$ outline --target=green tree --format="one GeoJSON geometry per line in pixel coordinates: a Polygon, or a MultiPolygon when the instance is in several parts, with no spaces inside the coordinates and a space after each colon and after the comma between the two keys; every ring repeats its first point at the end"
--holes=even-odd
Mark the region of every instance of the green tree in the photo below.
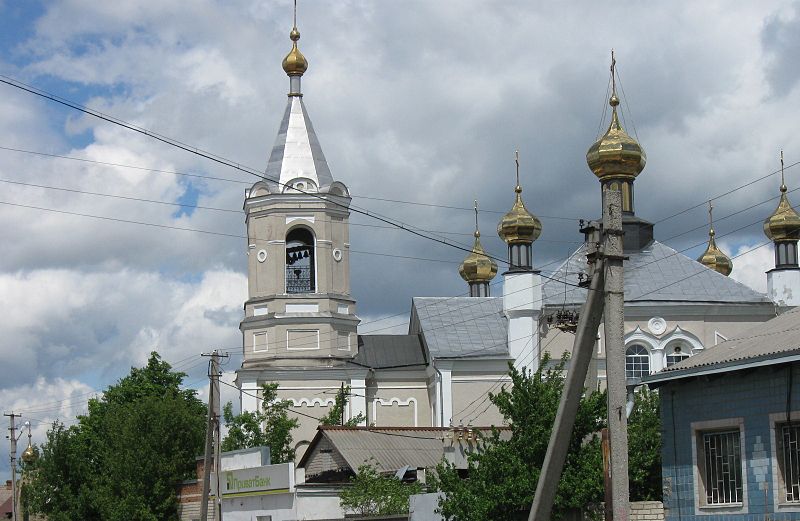
{"type": "MultiPolygon", "coordinates": [[[[447,520],[472,521],[526,519],[535,491],[564,383],[564,358],[556,368],[546,369],[548,360],[546,356],[536,373],[510,366],[510,375],[513,386],[509,389],[504,388],[497,394],[490,394],[490,398],[511,428],[511,439],[503,439],[498,430],[479,442],[481,450],[471,453],[468,459],[468,479],[463,479],[461,473],[452,465],[441,463],[437,469],[437,485],[445,494],[440,503],[441,512],[447,520]]],[[[605,422],[606,398],[605,392],[596,392],[582,398],[569,446],[569,451],[553,508],[553,519],[560,519],[571,509],[585,509],[603,500],[602,458],[599,433],[605,422]]]]}
{"type": "Polygon", "coordinates": [[[372,464],[366,463],[360,466],[356,475],[351,477],[350,486],[343,488],[340,494],[340,504],[343,509],[362,516],[378,516],[402,514],[408,513],[409,505],[409,496],[422,492],[422,485],[417,482],[407,484],[392,476],[380,475],[372,464]]]}
{"type": "Polygon", "coordinates": [[[658,393],[642,387],[635,394],[634,408],[628,422],[629,454],[629,476],[631,501],[642,501],[661,500],[663,495],[662,488],[661,457],[661,438],[660,402],[658,393]]]}
{"type": "Polygon", "coordinates": [[[299,425],[298,419],[289,417],[289,409],[292,403],[287,400],[280,400],[277,395],[278,383],[268,383],[262,385],[262,405],[258,411],[245,411],[235,416],[232,411],[232,405],[229,401],[223,408],[223,417],[228,433],[221,443],[222,450],[228,451],[261,446],[269,446],[272,463],[281,463],[293,461],[295,457],[295,449],[293,448],[291,431],[299,425]]]}
{"type": "Polygon", "coordinates": [[[77,424],[69,427],[56,422],[49,431],[39,459],[35,464],[27,496],[32,512],[44,514],[51,521],[68,521],[76,519],[91,521],[157,521],[178,519],[176,489],[177,483],[194,475],[196,458],[202,451],[204,442],[206,406],[196,398],[194,391],[180,388],[186,374],[174,371],[154,351],[144,368],[133,368],[130,374],[108,388],[101,398],[94,398],[89,401],[87,415],[79,416],[77,424]]]}
{"type": "Polygon", "coordinates": [[[343,386],[337,393],[334,404],[326,415],[320,420],[322,425],[340,425],[350,427],[355,427],[366,421],[366,417],[361,413],[346,421],[342,421],[344,411],[348,402],[348,397],[350,394],[350,386],[343,386]]]}

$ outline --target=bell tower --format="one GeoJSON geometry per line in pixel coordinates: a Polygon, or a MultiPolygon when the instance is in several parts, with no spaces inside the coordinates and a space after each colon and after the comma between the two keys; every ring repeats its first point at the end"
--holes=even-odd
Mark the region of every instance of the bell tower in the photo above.
{"type": "MultiPolygon", "coordinates": [[[[243,336],[244,359],[238,376],[243,388],[255,389],[257,382],[302,379],[302,375],[292,376],[293,372],[345,366],[357,353],[357,327],[359,320],[355,314],[355,301],[350,294],[349,247],[349,207],[351,199],[347,186],[333,178],[303,101],[301,79],[309,64],[298,48],[299,32],[295,24],[290,33],[292,47],[282,64],[290,82],[287,104],[263,179],[255,183],[245,194],[244,208],[248,239],[248,299],[244,304],[245,317],[239,326],[243,336]]],[[[243,409],[252,409],[255,401],[243,396],[243,409]]]]}

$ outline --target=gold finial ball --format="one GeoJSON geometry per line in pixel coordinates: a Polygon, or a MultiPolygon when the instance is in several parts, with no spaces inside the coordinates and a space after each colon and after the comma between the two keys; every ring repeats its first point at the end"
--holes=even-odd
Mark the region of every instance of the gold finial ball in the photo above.
{"type": "Polygon", "coordinates": [[[612,95],[609,101],[610,106],[615,107],[617,107],[619,104],[619,100],[616,94],[612,94],[612,95]]]}
{"type": "Polygon", "coordinates": [[[510,211],[504,215],[498,224],[497,231],[501,239],[508,244],[530,244],[536,240],[541,235],[542,227],[541,223],[537,217],[532,214],[526,209],[521,197],[521,186],[515,188],[516,195],[515,202],[510,211]]]}
{"type": "Polygon", "coordinates": [[[763,227],[765,235],[772,241],[796,241],[800,239],[800,216],[791,205],[785,192],[782,191],[779,203],[773,214],[764,221],[763,227]]]}
{"type": "Polygon", "coordinates": [[[290,33],[290,38],[293,42],[292,48],[282,62],[282,67],[288,76],[302,76],[308,68],[308,62],[302,53],[298,50],[297,42],[301,35],[295,26],[290,33]]]}

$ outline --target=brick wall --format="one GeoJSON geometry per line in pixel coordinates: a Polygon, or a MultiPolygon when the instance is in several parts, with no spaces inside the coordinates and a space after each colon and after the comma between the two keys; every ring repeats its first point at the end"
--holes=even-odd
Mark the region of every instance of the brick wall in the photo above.
{"type": "Polygon", "coordinates": [[[663,504],[659,501],[645,501],[641,502],[632,502],[631,504],[630,521],[664,521],[665,518],[663,504]]]}

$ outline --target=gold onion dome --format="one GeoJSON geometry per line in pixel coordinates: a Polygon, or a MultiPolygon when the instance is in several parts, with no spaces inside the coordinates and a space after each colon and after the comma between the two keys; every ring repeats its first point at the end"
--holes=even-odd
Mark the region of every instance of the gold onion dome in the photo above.
{"type": "Polygon", "coordinates": [[[709,231],[709,239],[707,247],[705,251],[697,260],[702,264],[711,269],[716,271],[721,274],[727,276],[732,272],[733,266],[732,260],[716,245],[715,238],[715,232],[713,228],[712,212],[713,208],[709,203],[709,216],[711,224],[709,231]]]}
{"type": "Polygon", "coordinates": [[[794,210],[789,201],[787,195],[787,189],[784,178],[783,164],[783,153],[781,150],[781,183],[780,190],[781,194],[779,203],[773,214],[764,221],[763,229],[767,237],[773,241],[797,241],[800,237],[800,215],[794,210]]]}
{"type": "Polygon", "coordinates": [[[22,454],[21,458],[24,463],[29,464],[33,462],[37,459],[37,454],[32,445],[29,442],[28,446],[22,454]]]}
{"type": "Polygon", "coordinates": [[[487,256],[480,242],[480,232],[476,230],[474,234],[475,240],[472,250],[463,261],[459,267],[459,274],[466,282],[471,283],[489,282],[494,278],[498,270],[498,266],[491,258],[487,256]]]}
{"type": "Polygon", "coordinates": [[[611,97],[609,103],[612,108],[611,123],[606,133],[590,147],[586,155],[588,166],[597,177],[602,180],[608,177],[623,177],[634,178],[644,169],[646,162],[646,153],[639,143],[627,134],[620,124],[617,112],[619,100],[614,92],[611,97]]]}
{"type": "Polygon", "coordinates": [[[516,196],[515,201],[510,211],[504,215],[497,227],[497,231],[502,240],[509,244],[528,244],[533,242],[540,236],[542,229],[542,225],[538,218],[527,211],[521,197],[522,188],[518,183],[515,188],[516,196]]]}
{"type": "Polygon", "coordinates": [[[302,53],[299,51],[297,42],[300,38],[300,33],[296,26],[294,26],[290,33],[290,38],[293,42],[292,48],[282,62],[282,67],[288,76],[302,76],[306,71],[308,67],[308,62],[302,53]]]}

